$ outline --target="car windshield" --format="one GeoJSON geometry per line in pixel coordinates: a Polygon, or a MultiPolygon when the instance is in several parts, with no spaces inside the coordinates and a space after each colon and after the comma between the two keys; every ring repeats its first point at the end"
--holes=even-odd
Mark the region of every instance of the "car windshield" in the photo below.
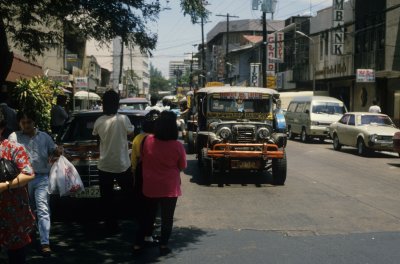
{"type": "MultiPolygon", "coordinates": [[[[61,142],[69,142],[84,141],[97,140],[97,137],[92,135],[94,124],[96,120],[100,115],[79,115],[74,117],[71,121],[67,123],[63,131],[61,138],[61,142]]],[[[128,116],[131,122],[135,128],[135,135],[141,132],[141,122],[143,117],[139,116],[129,115],[128,116]]]]}
{"type": "Polygon", "coordinates": [[[392,121],[388,116],[376,115],[362,115],[359,119],[357,123],[360,125],[382,125],[393,126],[393,122],[392,121]]]}
{"type": "Polygon", "coordinates": [[[211,112],[241,112],[268,113],[270,110],[270,99],[245,99],[241,100],[235,99],[222,99],[212,98],[211,101],[210,108],[211,112]]]}
{"type": "Polygon", "coordinates": [[[321,114],[338,114],[342,115],[345,112],[344,109],[343,105],[342,105],[338,103],[326,102],[328,103],[314,103],[312,109],[312,113],[321,114]]]}
{"type": "Polygon", "coordinates": [[[145,110],[145,109],[148,104],[146,103],[120,103],[120,109],[127,110],[145,110]]]}

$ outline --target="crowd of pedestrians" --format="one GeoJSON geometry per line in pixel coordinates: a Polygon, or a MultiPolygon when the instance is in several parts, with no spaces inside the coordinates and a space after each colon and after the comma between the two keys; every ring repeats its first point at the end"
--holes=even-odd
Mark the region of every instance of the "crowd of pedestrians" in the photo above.
{"type": "MultiPolygon", "coordinates": [[[[152,99],[152,105],[143,123],[143,132],[134,138],[132,144],[132,153],[130,158],[127,137],[133,137],[134,127],[127,116],[118,113],[119,103],[119,95],[113,91],[107,91],[102,99],[103,113],[95,122],[92,134],[98,137],[100,153],[98,164],[100,195],[106,230],[112,233],[119,232],[114,203],[114,180],[121,187],[122,193],[134,205],[127,210],[136,210],[137,230],[133,241],[132,252],[134,256],[140,255],[147,244],[158,244],[161,256],[171,252],[168,243],[172,230],[174,213],[178,198],[182,193],[180,187],[180,172],[186,168],[186,156],[183,146],[178,140],[178,130],[176,113],[167,110],[168,103],[162,108],[156,105],[156,100],[152,99]],[[161,218],[161,237],[153,237],[155,219],[159,211],[161,218]]],[[[12,181],[0,182],[0,248],[8,253],[9,263],[25,263],[26,247],[35,239],[40,243],[38,250],[44,256],[50,256],[52,252],[50,246],[50,233],[51,225],[48,187],[49,183],[50,160],[62,154],[62,147],[58,147],[47,133],[37,129],[35,113],[29,111],[17,112],[7,106],[4,97],[0,97],[0,158],[9,159],[15,163],[20,174],[12,181]]],[[[68,116],[64,108],[65,102],[63,97],[57,97],[57,104],[53,107],[51,125],[53,133],[58,133],[68,116]]]]}
{"type": "Polygon", "coordinates": [[[160,255],[171,253],[168,243],[172,230],[174,213],[178,197],[181,195],[181,189],[180,172],[186,168],[186,156],[183,146],[178,140],[178,130],[175,113],[165,110],[161,112],[154,108],[146,115],[143,125],[143,132],[133,139],[131,159],[129,161],[128,145],[125,138],[134,132],[134,128],[127,117],[117,113],[119,97],[115,91],[107,91],[103,97],[103,115],[97,119],[94,125],[93,134],[99,136],[100,148],[100,157],[98,165],[100,177],[100,190],[105,212],[107,230],[118,231],[119,227],[115,219],[110,216],[115,215],[113,211],[112,183],[116,180],[127,197],[132,199],[136,202],[138,227],[132,252],[136,257],[143,252],[145,242],[155,242],[152,236],[155,219],[158,208],[161,212],[161,235],[159,243],[160,255]]]}

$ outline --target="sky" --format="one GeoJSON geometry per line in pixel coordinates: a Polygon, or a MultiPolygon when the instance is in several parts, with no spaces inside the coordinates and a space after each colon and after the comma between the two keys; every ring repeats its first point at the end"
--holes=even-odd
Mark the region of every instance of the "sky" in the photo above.
{"type": "MultiPolygon", "coordinates": [[[[149,25],[149,29],[153,32],[158,34],[158,43],[151,59],[151,63],[162,72],[165,77],[168,77],[168,63],[172,60],[182,60],[186,57],[191,56],[187,53],[197,52],[197,47],[192,46],[201,43],[201,25],[197,24],[193,25],[188,16],[184,16],[181,10],[179,0],[172,0],[167,4],[167,0],[161,0],[165,7],[169,7],[170,10],[161,11],[158,21],[149,25]]],[[[252,0],[208,0],[207,8],[211,13],[209,18],[209,22],[205,24],[204,28],[205,42],[207,33],[219,22],[225,20],[226,18],[215,16],[218,14],[227,14],[239,16],[240,17],[235,19],[260,19],[262,14],[260,10],[252,11],[252,0]]],[[[312,14],[315,15],[317,11],[332,5],[333,0],[278,0],[276,11],[274,14],[274,20],[284,20],[291,16],[300,15],[306,15],[310,14],[310,8],[312,14]]],[[[268,20],[271,14],[267,14],[268,20]]]]}

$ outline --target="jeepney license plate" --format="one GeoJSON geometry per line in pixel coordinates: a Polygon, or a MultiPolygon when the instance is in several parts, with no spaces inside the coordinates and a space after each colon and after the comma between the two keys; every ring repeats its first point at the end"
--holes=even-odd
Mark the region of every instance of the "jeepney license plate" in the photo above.
{"type": "Polygon", "coordinates": [[[236,160],[232,160],[231,163],[231,167],[234,169],[258,169],[259,167],[259,161],[250,161],[236,160]]]}
{"type": "Polygon", "coordinates": [[[100,193],[99,186],[92,186],[90,187],[86,187],[84,191],[73,195],[73,197],[78,198],[100,198],[100,193]]]}

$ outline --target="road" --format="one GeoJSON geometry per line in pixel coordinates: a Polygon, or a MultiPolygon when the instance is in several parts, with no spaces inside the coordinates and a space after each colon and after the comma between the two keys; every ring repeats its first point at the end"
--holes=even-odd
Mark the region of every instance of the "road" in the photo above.
{"type": "MultiPolygon", "coordinates": [[[[95,220],[79,222],[59,221],[53,223],[52,241],[55,254],[52,258],[44,260],[31,251],[30,263],[214,263],[396,263],[400,263],[400,204],[400,160],[396,155],[388,153],[376,153],[368,157],[357,157],[355,149],[345,148],[340,152],[334,151],[329,141],[324,144],[318,142],[306,144],[290,140],[287,148],[288,164],[288,176],[285,186],[273,186],[269,184],[269,174],[261,179],[256,175],[232,175],[230,180],[224,179],[229,183],[222,187],[217,185],[205,186],[197,184],[199,175],[194,155],[188,155],[188,168],[182,176],[182,187],[184,194],[179,200],[175,216],[175,227],[171,242],[174,252],[171,256],[161,258],[157,256],[156,248],[149,248],[144,256],[134,262],[129,254],[134,232],[134,226],[130,220],[123,220],[121,235],[107,236],[103,231],[101,223],[95,220]]],[[[85,215],[85,211],[75,211],[75,214],[85,215]]]]}

